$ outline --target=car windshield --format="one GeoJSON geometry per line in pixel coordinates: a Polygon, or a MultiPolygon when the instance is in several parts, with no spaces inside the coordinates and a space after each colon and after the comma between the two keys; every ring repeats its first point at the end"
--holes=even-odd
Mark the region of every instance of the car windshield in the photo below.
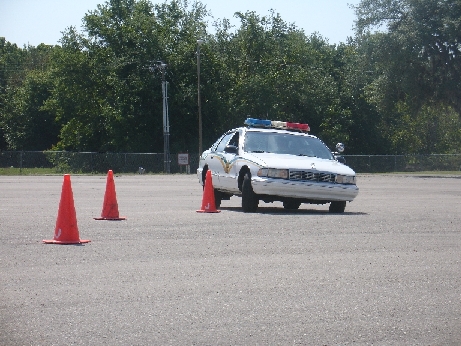
{"type": "Polygon", "coordinates": [[[330,151],[324,144],[324,143],[317,138],[304,135],[290,134],[288,133],[249,131],[246,134],[244,144],[244,149],[246,152],[261,153],[271,153],[292,155],[301,156],[317,157],[323,159],[333,159],[332,153],[330,151]]]}

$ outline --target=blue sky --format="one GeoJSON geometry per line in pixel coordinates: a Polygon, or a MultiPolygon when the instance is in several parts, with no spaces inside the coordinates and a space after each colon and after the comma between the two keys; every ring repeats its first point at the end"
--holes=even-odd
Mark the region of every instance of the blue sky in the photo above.
{"type": "MultiPolygon", "coordinates": [[[[261,16],[267,15],[271,9],[280,14],[282,19],[289,23],[293,23],[299,28],[304,30],[307,35],[317,32],[333,44],[346,41],[348,36],[353,36],[353,28],[355,17],[354,11],[349,8],[349,4],[358,5],[361,0],[202,0],[215,19],[229,18],[232,24],[236,25],[240,24],[232,15],[236,12],[254,11],[261,16]]],[[[95,10],[98,4],[103,4],[105,0],[0,0],[0,36],[4,36],[8,42],[15,43],[21,47],[28,44],[35,46],[41,43],[50,44],[57,44],[62,35],[61,32],[70,26],[74,26],[81,31],[81,20],[89,10],[95,10]]],[[[165,0],[151,0],[152,3],[163,3],[165,0]]],[[[213,18],[209,18],[209,23],[213,22],[213,18]]]]}

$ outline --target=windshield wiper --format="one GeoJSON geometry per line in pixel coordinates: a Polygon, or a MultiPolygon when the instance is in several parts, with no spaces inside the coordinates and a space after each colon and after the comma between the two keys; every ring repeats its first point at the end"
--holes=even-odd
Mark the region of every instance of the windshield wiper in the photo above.
{"type": "Polygon", "coordinates": [[[266,151],[262,150],[256,150],[252,151],[249,152],[253,153],[266,153],[266,151]]]}
{"type": "Polygon", "coordinates": [[[313,157],[319,158],[317,157],[319,156],[313,155],[299,154],[297,156],[313,157]]]}

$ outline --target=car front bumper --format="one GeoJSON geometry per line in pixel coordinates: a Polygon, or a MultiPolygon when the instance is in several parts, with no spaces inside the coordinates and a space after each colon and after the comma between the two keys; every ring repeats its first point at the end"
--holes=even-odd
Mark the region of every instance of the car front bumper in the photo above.
{"type": "Polygon", "coordinates": [[[258,178],[252,178],[252,184],[253,190],[256,194],[295,198],[324,201],[352,201],[357,195],[360,189],[355,185],[348,185],[329,183],[306,181],[301,181],[280,179],[258,178]]]}

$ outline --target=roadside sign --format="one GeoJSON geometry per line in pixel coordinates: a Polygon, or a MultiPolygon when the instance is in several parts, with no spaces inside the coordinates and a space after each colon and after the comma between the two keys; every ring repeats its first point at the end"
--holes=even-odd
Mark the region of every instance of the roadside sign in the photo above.
{"type": "Polygon", "coordinates": [[[182,166],[185,165],[189,165],[189,154],[187,153],[179,153],[178,156],[178,165],[182,166]]]}

